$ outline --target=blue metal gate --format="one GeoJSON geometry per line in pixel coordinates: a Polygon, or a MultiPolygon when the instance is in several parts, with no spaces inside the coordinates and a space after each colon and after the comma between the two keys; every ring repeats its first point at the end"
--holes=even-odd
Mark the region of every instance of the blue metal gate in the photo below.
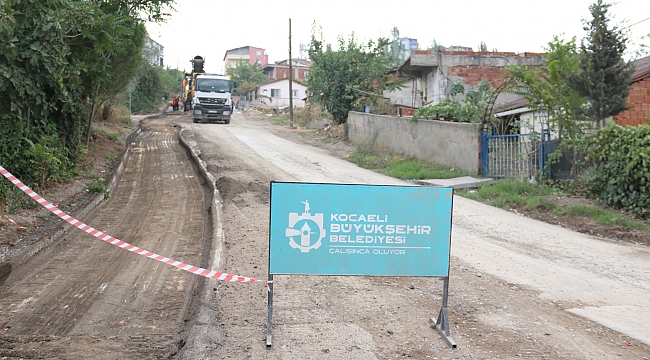
{"type": "Polygon", "coordinates": [[[491,135],[481,132],[481,148],[480,152],[481,172],[483,176],[498,178],[512,177],[527,180],[533,178],[539,178],[540,174],[550,174],[550,165],[546,162],[551,151],[550,136],[550,132],[545,129],[539,134],[523,134],[491,135]]]}

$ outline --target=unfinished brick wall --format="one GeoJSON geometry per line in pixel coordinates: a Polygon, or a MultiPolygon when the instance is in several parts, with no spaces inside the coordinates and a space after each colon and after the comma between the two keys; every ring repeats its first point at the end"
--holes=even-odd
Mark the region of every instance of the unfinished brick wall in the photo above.
{"type": "MultiPolygon", "coordinates": [[[[275,76],[274,80],[279,80],[284,79],[289,77],[289,71],[288,67],[286,68],[280,67],[276,67],[275,70],[275,76]]],[[[293,70],[294,74],[294,80],[303,81],[305,81],[305,76],[308,70],[309,69],[298,69],[298,71],[295,67],[293,70]],[[296,75],[296,70],[298,73],[297,77],[295,77],[296,75]]],[[[271,76],[273,77],[273,73],[271,76]]]]}
{"type": "Polygon", "coordinates": [[[507,73],[500,67],[465,66],[452,66],[448,68],[447,75],[449,77],[463,77],[463,84],[475,85],[479,84],[483,80],[489,81],[492,88],[499,86],[505,81],[501,78],[507,73]]]}
{"type": "Polygon", "coordinates": [[[622,112],[614,117],[614,121],[618,124],[624,126],[630,125],[631,126],[635,126],[648,123],[650,116],[650,77],[633,83],[631,86],[630,92],[627,103],[632,108],[622,112]]]}

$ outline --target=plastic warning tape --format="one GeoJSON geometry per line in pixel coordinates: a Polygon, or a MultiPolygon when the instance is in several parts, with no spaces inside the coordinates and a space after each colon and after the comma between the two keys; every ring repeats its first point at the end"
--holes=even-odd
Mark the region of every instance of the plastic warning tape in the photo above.
{"type": "Polygon", "coordinates": [[[16,186],[38,203],[62,219],[81,230],[102,240],[123,249],[176,267],[194,274],[223,281],[248,283],[259,282],[265,283],[267,287],[270,281],[234,275],[207,269],[191,265],[162,256],[130,244],[113,237],[89,226],[75,219],[59,209],[56,205],[49,202],[43,198],[7,171],[4,167],[0,166],[0,173],[16,186]]]}
{"type": "Polygon", "coordinates": [[[4,215],[7,220],[8,218],[8,221],[20,229],[27,229],[24,227],[19,225],[13,220],[6,215],[4,215]]]}

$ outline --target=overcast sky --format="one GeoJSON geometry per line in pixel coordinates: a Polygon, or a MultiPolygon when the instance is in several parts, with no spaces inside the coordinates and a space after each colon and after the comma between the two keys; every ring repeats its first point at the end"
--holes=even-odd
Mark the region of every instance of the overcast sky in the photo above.
{"type": "MultiPolygon", "coordinates": [[[[165,24],[146,24],[150,37],[164,46],[165,66],[189,70],[189,60],[198,54],[206,59],[206,72],[222,72],[225,52],[229,49],[246,46],[263,47],[271,62],[287,59],[289,44],[289,17],[292,22],[292,49],[294,58],[299,56],[299,45],[310,43],[313,22],[321,28],[326,42],[335,44],[338,35],[347,37],[353,32],[359,40],[389,37],[392,27],[398,27],[401,37],[416,38],[421,49],[426,49],[434,39],[443,46],[456,45],[471,47],[476,51],[480,42],[485,42],[489,50],[520,52],[542,52],[545,45],[557,34],[569,39],[575,35],[579,42],[585,35],[581,19],[591,19],[588,7],[594,0],[444,0],[399,0],[395,1],[371,0],[327,0],[319,1],[253,0],[228,2],[219,0],[176,0],[175,10],[165,24]]],[[[615,23],[625,22],[630,31],[631,48],[642,41],[641,36],[650,34],[650,17],[650,0],[620,0],[608,10],[615,23]]]]}

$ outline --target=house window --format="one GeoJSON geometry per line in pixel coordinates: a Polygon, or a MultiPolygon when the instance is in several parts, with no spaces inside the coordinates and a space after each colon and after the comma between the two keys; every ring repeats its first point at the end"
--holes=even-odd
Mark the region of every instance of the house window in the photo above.
{"type": "Polygon", "coordinates": [[[297,98],[298,96],[298,90],[292,90],[293,94],[293,98],[297,98]]]}
{"type": "Polygon", "coordinates": [[[255,53],[255,55],[260,56],[261,55],[261,51],[260,50],[256,50],[255,53]]]}
{"type": "Polygon", "coordinates": [[[280,98],[281,94],[280,96],[281,92],[280,94],[280,89],[271,89],[271,97],[274,98],[280,98]]]}

